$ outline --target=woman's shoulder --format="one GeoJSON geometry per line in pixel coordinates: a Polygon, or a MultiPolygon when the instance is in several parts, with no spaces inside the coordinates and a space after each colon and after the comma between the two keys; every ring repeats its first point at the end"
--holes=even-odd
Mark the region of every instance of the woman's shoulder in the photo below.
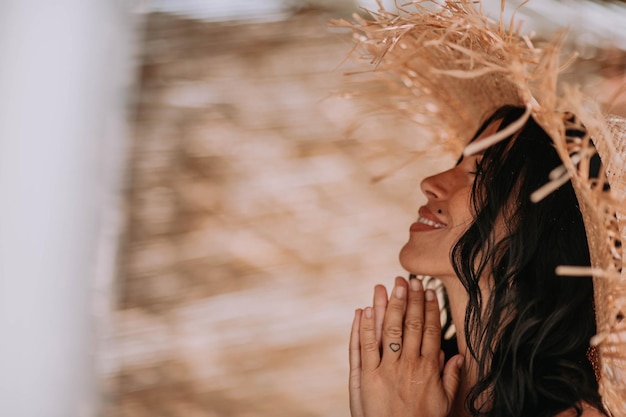
{"type": "MultiPolygon", "coordinates": [[[[606,417],[606,414],[605,414],[593,407],[588,404],[584,403],[582,405],[583,410],[582,417],[606,417]]],[[[560,413],[554,417],[576,417],[577,415],[575,409],[571,408],[560,413]]]]}

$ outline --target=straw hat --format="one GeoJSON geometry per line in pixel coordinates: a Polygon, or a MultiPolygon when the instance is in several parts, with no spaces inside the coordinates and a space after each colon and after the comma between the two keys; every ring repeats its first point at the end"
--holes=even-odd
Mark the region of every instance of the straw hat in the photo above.
{"type": "Polygon", "coordinates": [[[355,22],[333,21],[335,25],[352,29],[357,45],[374,67],[371,71],[379,88],[376,98],[394,111],[403,113],[417,123],[432,131],[445,148],[470,154],[512,133],[506,132],[467,146],[468,132],[475,132],[483,120],[496,109],[507,104],[526,107],[524,117],[509,127],[516,129],[532,116],[552,138],[563,165],[553,171],[549,182],[531,197],[537,201],[567,181],[571,181],[576,192],[586,228],[592,268],[561,266],[556,272],[562,275],[593,275],[598,334],[590,341],[599,351],[600,391],[606,408],[613,416],[626,416],[626,272],[623,268],[622,243],[626,241],[626,120],[613,116],[605,116],[597,105],[575,89],[559,85],[558,80],[560,48],[564,35],[537,48],[528,37],[520,35],[514,19],[508,23],[489,20],[482,12],[480,3],[464,0],[442,4],[416,2],[392,12],[382,9],[365,19],[355,15],[355,22]],[[589,161],[597,150],[604,167],[599,178],[589,178],[589,161]],[[568,138],[565,132],[572,129],[589,133],[582,138],[568,138]],[[565,112],[572,112],[578,118],[564,117],[565,112]],[[607,181],[611,190],[603,186],[607,181]]]}

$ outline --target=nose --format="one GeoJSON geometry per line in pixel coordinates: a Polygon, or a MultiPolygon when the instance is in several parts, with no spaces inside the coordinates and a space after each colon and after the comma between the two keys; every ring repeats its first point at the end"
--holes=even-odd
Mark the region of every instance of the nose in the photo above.
{"type": "Polygon", "coordinates": [[[445,171],[425,178],[421,181],[420,186],[421,190],[426,196],[430,200],[440,200],[445,198],[447,194],[446,181],[445,182],[446,175],[449,171],[445,171]]]}

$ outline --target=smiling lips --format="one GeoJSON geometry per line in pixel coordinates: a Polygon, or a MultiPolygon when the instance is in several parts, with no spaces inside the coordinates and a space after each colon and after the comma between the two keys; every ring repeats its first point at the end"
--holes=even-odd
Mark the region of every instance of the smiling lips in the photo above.
{"type": "Polygon", "coordinates": [[[448,225],[444,223],[441,223],[433,213],[425,207],[421,207],[419,211],[419,216],[416,222],[411,225],[410,230],[412,232],[428,231],[435,230],[443,228],[448,225]]]}

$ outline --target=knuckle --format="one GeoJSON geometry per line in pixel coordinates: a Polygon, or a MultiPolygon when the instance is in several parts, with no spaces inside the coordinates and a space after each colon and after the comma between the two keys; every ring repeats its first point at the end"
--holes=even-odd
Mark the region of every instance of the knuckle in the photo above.
{"type": "Polygon", "coordinates": [[[388,303],[388,309],[391,309],[397,311],[403,312],[404,310],[404,303],[401,301],[397,299],[394,299],[388,303]]]}
{"type": "Polygon", "coordinates": [[[417,305],[421,306],[424,302],[424,297],[423,293],[415,292],[411,291],[410,295],[408,299],[408,303],[413,305],[417,305]]]}
{"type": "Polygon", "coordinates": [[[405,328],[407,331],[416,332],[422,332],[424,326],[423,322],[417,319],[407,319],[405,322],[405,328]]]}
{"type": "Polygon", "coordinates": [[[438,305],[434,302],[430,302],[429,304],[428,302],[425,308],[427,314],[437,314],[437,316],[440,312],[438,305]]]}
{"type": "Polygon", "coordinates": [[[435,325],[426,325],[424,328],[424,334],[427,336],[439,337],[440,333],[440,327],[435,325]]]}
{"type": "Polygon", "coordinates": [[[365,322],[367,323],[363,323],[362,327],[362,331],[365,332],[372,332],[376,329],[375,328],[373,323],[365,322]]]}
{"type": "Polygon", "coordinates": [[[374,340],[370,341],[364,342],[362,346],[364,350],[370,352],[374,351],[378,351],[379,347],[378,348],[378,343],[375,341],[374,340]]]}
{"type": "Polygon", "coordinates": [[[402,328],[401,326],[397,326],[393,325],[395,326],[387,326],[385,329],[385,334],[387,337],[394,338],[400,338],[402,335],[402,328]]]}

